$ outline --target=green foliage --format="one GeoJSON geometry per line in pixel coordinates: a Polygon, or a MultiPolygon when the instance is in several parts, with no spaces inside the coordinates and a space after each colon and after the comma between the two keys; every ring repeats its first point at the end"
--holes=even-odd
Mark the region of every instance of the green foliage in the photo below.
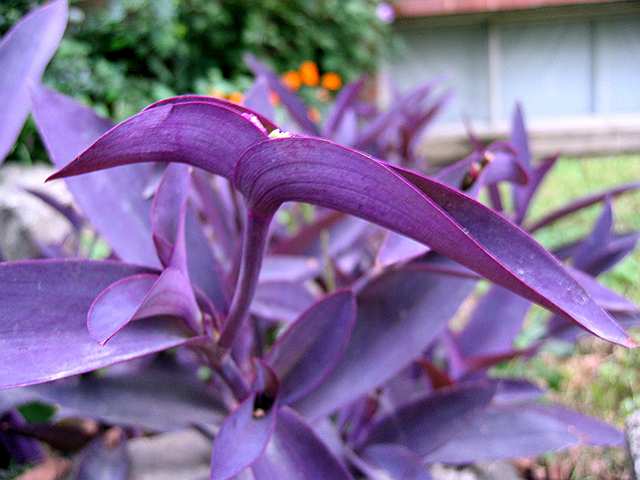
{"type": "MultiPolygon", "coordinates": [[[[317,2],[304,0],[144,0],[70,0],[70,20],[65,37],[45,76],[45,83],[96,108],[117,121],[131,115],[155,100],[176,94],[243,91],[250,85],[251,77],[242,60],[243,53],[250,51],[267,60],[280,72],[296,68],[305,60],[313,60],[322,71],[335,71],[348,81],[363,73],[372,71],[389,40],[389,28],[377,18],[375,10],[379,0],[326,0],[317,2]]],[[[32,125],[27,125],[11,157],[27,163],[46,158],[32,125]]],[[[30,0],[4,0],[0,5],[0,34],[4,33],[23,15],[42,1],[30,0]]]]}

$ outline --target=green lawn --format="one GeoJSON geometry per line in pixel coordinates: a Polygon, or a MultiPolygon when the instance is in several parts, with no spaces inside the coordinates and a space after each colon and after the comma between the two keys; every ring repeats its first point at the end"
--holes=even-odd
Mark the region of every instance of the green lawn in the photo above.
{"type": "MultiPolygon", "coordinates": [[[[551,399],[621,426],[629,413],[640,408],[640,349],[632,350],[616,347],[592,337],[587,337],[574,348],[558,345],[546,349],[530,360],[510,362],[496,370],[498,375],[527,377],[549,390],[551,399]]],[[[640,180],[640,155],[619,156],[582,159],[562,158],[547,177],[535,199],[529,220],[534,220],[574,199],[624,183],[640,180]]],[[[608,451],[580,449],[573,452],[543,457],[537,464],[557,466],[568,465],[572,471],[566,478],[577,479],[627,479],[631,476],[622,450],[608,451]]],[[[579,238],[590,231],[601,210],[601,206],[597,204],[539,231],[536,236],[546,247],[551,248],[579,238]]],[[[640,305],[640,247],[611,271],[601,276],[600,281],[640,305]]],[[[616,231],[640,230],[640,192],[626,193],[614,200],[614,208],[616,231]]],[[[538,312],[530,316],[525,337],[534,337],[540,326],[540,310],[533,310],[538,312]]]]}
{"type": "MultiPolygon", "coordinates": [[[[530,218],[534,220],[551,210],[562,206],[573,199],[624,183],[640,180],[640,155],[628,155],[623,156],[582,159],[564,158],[559,161],[545,180],[534,202],[530,218]]],[[[601,210],[601,206],[594,206],[540,231],[537,237],[546,247],[554,247],[578,238],[588,232],[601,210]]],[[[615,269],[602,276],[602,282],[640,304],[640,248],[615,269]]],[[[632,230],[640,230],[640,192],[633,192],[617,198],[614,202],[616,230],[622,232],[632,230]]]]}

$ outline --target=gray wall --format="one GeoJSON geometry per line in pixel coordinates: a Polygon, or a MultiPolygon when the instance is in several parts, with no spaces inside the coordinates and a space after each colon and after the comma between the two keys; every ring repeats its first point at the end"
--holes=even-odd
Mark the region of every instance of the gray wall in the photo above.
{"type": "Polygon", "coordinates": [[[640,114],[640,2],[618,6],[565,10],[554,10],[423,19],[399,24],[398,31],[404,43],[400,53],[390,60],[387,76],[404,89],[430,78],[443,76],[443,84],[454,88],[455,96],[440,124],[458,124],[465,115],[476,125],[498,126],[508,120],[515,101],[523,101],[529,118],[534,120],[592,118],[640,114]]]}

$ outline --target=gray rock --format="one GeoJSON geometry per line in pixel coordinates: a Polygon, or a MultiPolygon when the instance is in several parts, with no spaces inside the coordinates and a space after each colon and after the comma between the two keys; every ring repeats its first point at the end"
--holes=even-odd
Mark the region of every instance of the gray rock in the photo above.
{"type": "Polygon", "coordinates": [[[130,480],[208,480],[212,442],[196,430],[186,430],[157,435],[152,437],[137,438],[128,442],[128,451],[131,461],[130,480]]]}
{"type": "Polygon", "coordinates": [[[632,473],[632,478],[635,480],[640,480],[640,411],[636,411],[627,418],[625,427],[627,450],[629,455],[632,473]]]}
{"type": "Polygon", "coordinates": [[[458,468],[437,464],[431,467],[430,472],[434,480],[520,480],[520,477],[515,467],[509,463],[505,462],[491,462],[489,463],[479,464],[463,468],[458,468]]]}
{"type": "Polygon", "coordinates": [[[31,166],[5,165],[0,170],[0,253],[8,260],[31,258],[38,255],[40,251],[39,245],[57,243],[62,242],[71,230],[69,223],[57,212],[37,198],[25,191],[24,188],[36,189],[48,194],[65,203],[70,203],[71,197],[63,182],[54,182],[45,185],[44,180],[54,171],[50,168],[45,166],[31,166]]]}

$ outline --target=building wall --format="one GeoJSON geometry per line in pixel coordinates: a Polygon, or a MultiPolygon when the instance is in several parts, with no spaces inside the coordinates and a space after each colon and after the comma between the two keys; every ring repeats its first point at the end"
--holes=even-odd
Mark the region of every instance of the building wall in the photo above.
{"type": "Polygon", "coordinates": [[[455,97],[435,128],[435,134],[461,132],[463,118],[468,118],[476,128],[489,134],[504,131],[515,102],[522,101],[533,126],[556,125],[567,127],[604,122],[610,127],[611,122],[640,122],[640,2],[566,9],[549,9],[429,18],[399,23],[398,30],[404,46],[391,60],[385,76],[401,88],[407,88],[434,77],[441,79],[440,86],[453,88],[455,97]]]}

